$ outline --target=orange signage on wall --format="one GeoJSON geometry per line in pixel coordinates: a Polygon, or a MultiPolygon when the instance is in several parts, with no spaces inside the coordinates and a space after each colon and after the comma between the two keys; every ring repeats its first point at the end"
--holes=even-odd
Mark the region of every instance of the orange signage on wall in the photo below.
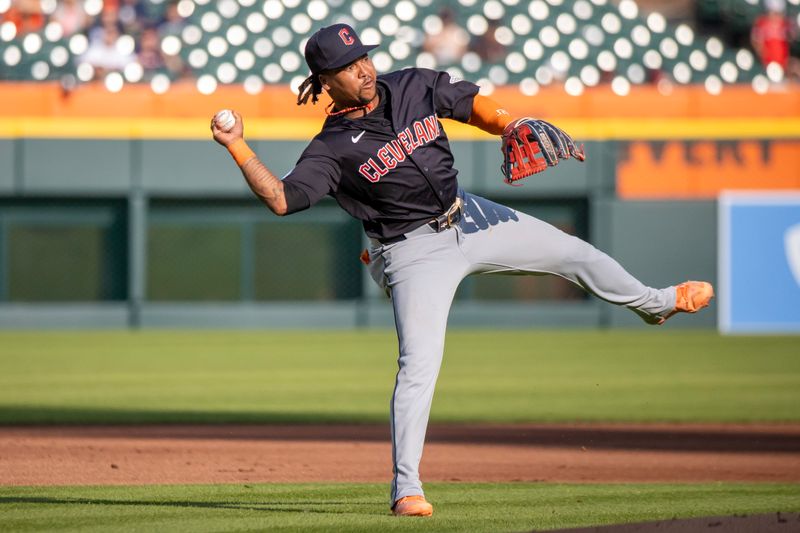
{"type": "Polygon", "coordinates": [[[800,189],[800,141],[727,141],[636,141],[623,145],[617,165],[617,193],[619,197],[628,199],[701,198],[715,198],[720,191],[728,189],[800,189]]]}

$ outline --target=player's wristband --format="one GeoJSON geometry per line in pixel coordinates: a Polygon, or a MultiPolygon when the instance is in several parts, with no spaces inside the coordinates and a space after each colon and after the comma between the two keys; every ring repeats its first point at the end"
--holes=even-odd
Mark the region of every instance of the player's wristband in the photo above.
{"type": "Polygon", "coordinates": [[[242,137],[226,147],[235,160],[238,166],[242,166],[250,159],[255,156],[255,154],[246,143],[242,137]]]}
{"type": "Polygon", "coordinates": [[[480,95],[474,95],[472,111],[468,123],[477,127],[489,133],[499,135],[503,133],[507,125],[513,121],[512,116],[497,102],[487,97],[480,95]]]}

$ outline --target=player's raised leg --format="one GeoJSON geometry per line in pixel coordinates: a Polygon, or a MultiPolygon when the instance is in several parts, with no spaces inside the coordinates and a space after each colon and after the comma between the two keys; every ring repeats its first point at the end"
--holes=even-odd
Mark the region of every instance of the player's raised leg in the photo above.
{"type": "Polygon", "coordinates": [[[474,195],[467,194],[466,216],[462,223],[463,240],[462,247],[472,266],[472,272],[482,273],[523,272],[556,274],[572,281],[599,298],[618,305],[626,306],[650,324],[660,324],[676,312],[693,312],[707,305],[714,292],[709,283],[697,282],[659,289],[646,286],[623,268],[617,261],[588,243],[534,217],[474,195]]]}

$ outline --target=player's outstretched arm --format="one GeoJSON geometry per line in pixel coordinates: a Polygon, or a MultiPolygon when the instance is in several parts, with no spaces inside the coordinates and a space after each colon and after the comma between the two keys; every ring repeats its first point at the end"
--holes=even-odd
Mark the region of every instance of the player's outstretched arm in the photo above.
{"type": "Polygon", "coordinates": [[[474,96],[472,110],[468,123],[482,130],[495,135],[502,135],[506,126],[513,121],[513,117],[498,103],[492,99],[479,94],[474,96]]]}
{"type": "Polygon", "coordinates": [[[585,161],[585,154],[582,146],[577,146],[571,137],[559,128],[548,122],[527,117],[515,119],[498,103],[487,97],[476,95],[473,101],[472,111],[468,123],[490,133],[502,136],[501,149],[504,159],[501,169],[507,183],[514,182],[558,164],[560,159],[568,159],[572,157],[580,161],[585,161]]]}
{"type": "Polygon", "coordinates": [[[222,131],[216,121],[216,115],[211,121],[211,129],[214,140],[226,148],[235,160],[253,193],[275,214],[281,216],[287,214],[287,204],[282,181],[273,174],[259,159],[246,143],[243,137],[243,121],[241,115],[235,111],[231,111],[235,118],[235,123],[229,131],[222,131]]]}

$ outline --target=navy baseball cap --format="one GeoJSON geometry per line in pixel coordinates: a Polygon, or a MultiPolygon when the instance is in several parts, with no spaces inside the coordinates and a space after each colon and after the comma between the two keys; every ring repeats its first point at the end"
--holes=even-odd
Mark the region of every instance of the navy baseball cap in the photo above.
{"type": "Polygon", "coordinates": [[[336,24],[319,29],[309,39],[305,48],[305,59],[313,75],[323,71],[339,68],[349,64],[378,46],[379,45],[363,45],[353,27],[346,24],[336,24]]]}

